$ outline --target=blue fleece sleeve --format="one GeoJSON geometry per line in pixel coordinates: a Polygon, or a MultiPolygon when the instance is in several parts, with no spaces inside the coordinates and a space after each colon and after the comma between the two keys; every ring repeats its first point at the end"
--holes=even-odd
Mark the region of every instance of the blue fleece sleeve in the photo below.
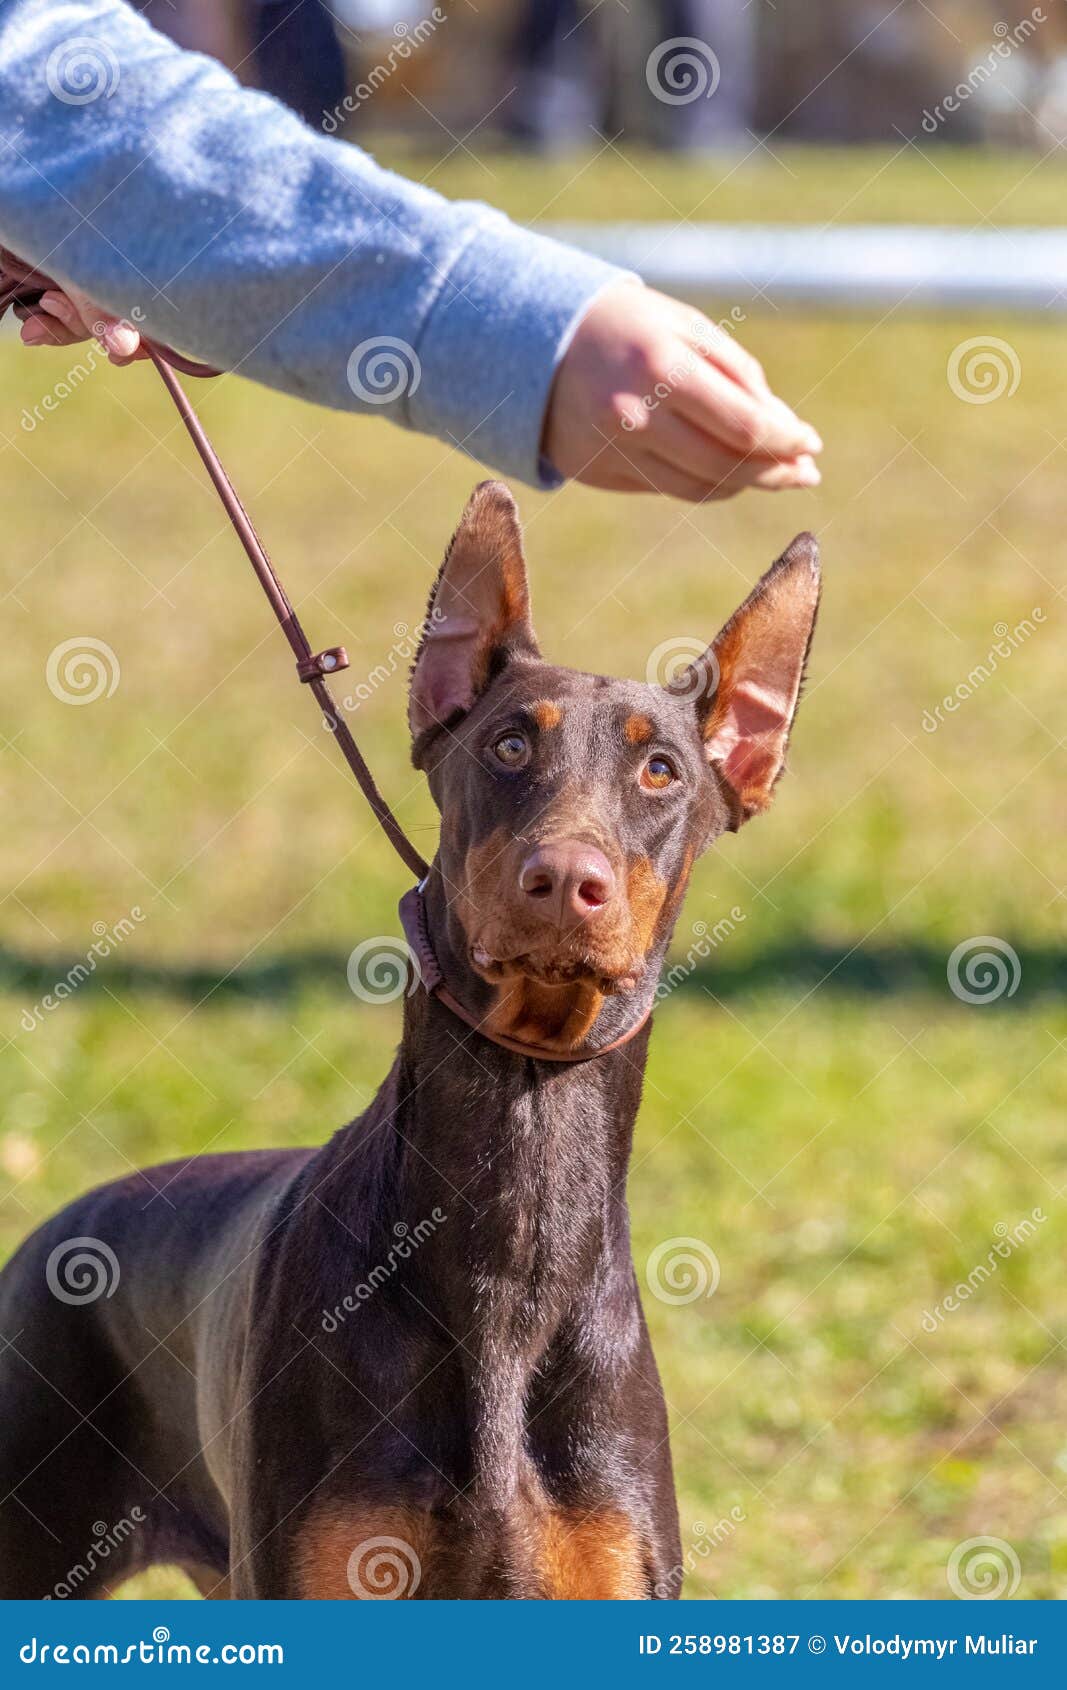
{"type": "Polygon", "coordinates": [[[242,88],[214,61],[175,48],[121,0],[0,0],[0,241],[27,261],[84,290],[103,307],[139,321],[150,336],[270,386],[337,408],[369,412],[446,439],[502,471],[536,483],[545,480],[538,453],[544,412],[559,352],[594,295],[622,271],[512,223],[483,204],[455,203],[381,168],[360,149],[316,134],[273,99],[242,88]]]}

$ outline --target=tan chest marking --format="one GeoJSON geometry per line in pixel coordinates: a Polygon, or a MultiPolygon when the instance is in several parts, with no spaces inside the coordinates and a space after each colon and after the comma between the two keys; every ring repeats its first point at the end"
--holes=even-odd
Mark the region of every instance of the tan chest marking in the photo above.
{"type": "Polygon", "coordinates": [[[611,1510],[588,1515],[551,1512],[545,1516],[539,1569],[546,1598],[556,1600],[640,1600],[648,1595],[641,1547],[632,1523],[622,1514],[611,1510]]]}
{"type": "Polygon", "coordinates": [[[294,1547],[296,1592],[301,1600],[395,1600],[412,1598],[427,1577],[434,1552],[434,1537],[431,1524],[424,1512],[398,1507],[363,1508],[358,1505],[332,1502],[313,1512],[300,1530],[294,1547]]]}

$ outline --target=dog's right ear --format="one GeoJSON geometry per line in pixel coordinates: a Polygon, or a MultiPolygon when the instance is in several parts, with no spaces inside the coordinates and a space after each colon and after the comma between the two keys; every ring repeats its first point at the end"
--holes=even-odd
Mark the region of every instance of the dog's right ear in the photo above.
{"type": "Polygon", "coordinates": [[[803,680],[820,598],[819,548],[813,535],[800,534],[721,630],[709,650],[671,685],[694,701],[707,756],[734,797],[735,813],[729,827],[735,832],[744,821],[767,808],[782,769],[803,680]]]}
{"type": "Polygon", "coordinates": [[[475,488],[451,542],[434,587],[412,673],[409,700],[409,721],[416,767],[431,736],[464,715],[507,661],[517,655],[539,656],[530,616],[527,578],[516,501],[501,482],[487,481],[475,488]]]}

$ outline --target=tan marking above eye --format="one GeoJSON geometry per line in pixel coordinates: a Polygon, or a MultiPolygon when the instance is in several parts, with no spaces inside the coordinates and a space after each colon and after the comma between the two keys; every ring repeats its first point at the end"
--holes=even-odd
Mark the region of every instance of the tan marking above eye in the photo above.
{"type": "Polygon", "coordinates": [[[647,743],[653,736],[653,725],[648,717],[638,714],[632,714],[627,719],[624,725],[624,735],[628,743],[635,745],[647,743]]]}
{"type": "Polygon", "coordinates": [[[541,700],[534,703],[530,708],[531,717],[542,731],[549,731],[559,726],[562,720],[562,711],[559,705],[551,701],[541,700]]]}

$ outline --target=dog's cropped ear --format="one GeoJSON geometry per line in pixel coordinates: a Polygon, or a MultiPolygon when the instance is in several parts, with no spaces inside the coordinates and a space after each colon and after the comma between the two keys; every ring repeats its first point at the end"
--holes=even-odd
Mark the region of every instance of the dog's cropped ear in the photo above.
{"type": "Polygon", "coordinates": [[[719,771],[736,802],[732,831],[768,806],[785,757],[815,623],[820,593],[819,549],[813,535],[802,533],[760,581],[742,606],[731,617],[705,655],[671,686],[694,698],[709,760],[719,771]]]}
{"type": "Polygon", "coordinates": [[[463,715],[506,662],[515,655],[539,655],[530,617],[529,598],[521,532],[515,500],[504,484],[488,480],[475,488],[448,549],[431,596],[421,641],[412,671],[409,702],[409,720],[416,764],[429,734],[463,715]]]}

